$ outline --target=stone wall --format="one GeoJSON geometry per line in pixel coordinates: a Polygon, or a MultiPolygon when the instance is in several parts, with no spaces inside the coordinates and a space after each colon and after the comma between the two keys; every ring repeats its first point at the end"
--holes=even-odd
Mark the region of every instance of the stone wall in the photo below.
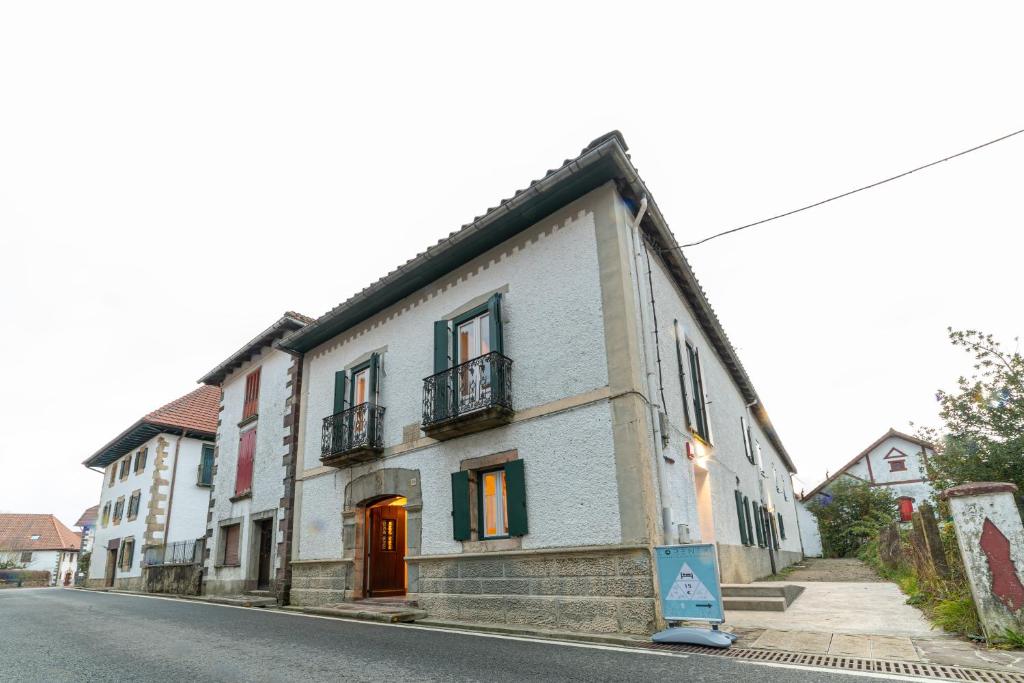
{"type": "Polygon", "coordinates": [[[483,553],[465,557],[449,556],[439,558],[419,557],[408,561],[418,567],[418,578],[409,587],[410,597],[435,620],[473,623],[503,624],[555,630],[600,633],[651,634],[655,629],[655,601],[650,553],[646,548],[621,548],[596,551],[483,553]]]}
{"type": "Polygon", "coordinates": [[[343,601],[351,597],[353,577],[353,562],[349,560],[324,560],[322,561],[293,561],[291,565],[292,577],[290,596],[290,604],[301,606],[320,606],[343,601]]]}
{"type": "Polygon", "coordinates": [[[201,591],[202,577],[202,567],[198,565],[159,565],[144,567],[142,582],[142,589],[146,592],[185,595],[199,595],[201,591]]]}

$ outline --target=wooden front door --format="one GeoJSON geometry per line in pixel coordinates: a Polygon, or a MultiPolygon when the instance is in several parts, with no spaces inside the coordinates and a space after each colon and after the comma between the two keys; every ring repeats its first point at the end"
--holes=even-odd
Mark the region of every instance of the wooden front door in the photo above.
{"type": "Polygon", "coordinates": [[[370,516],[367,563],[368,567],[367,592],[369,596],[404,595],[406,591],[405,582],[405,511],[403,507],[395,505],[370,508],[370,516]]]}
{"type": "Polygon", "coordinates": [[[263,520],[258,523],[259,539],[258,564],[257,575],[257,588],[262,590],[270,587],[271,562],[272,554],[272,520],[263,520]]]}
{"type": "Polygon", "coordinates": [[[107,549],[107,559],[105,567],[105,586],[109,587],[113,587],[118,554],[118,549],[107,549]]]}

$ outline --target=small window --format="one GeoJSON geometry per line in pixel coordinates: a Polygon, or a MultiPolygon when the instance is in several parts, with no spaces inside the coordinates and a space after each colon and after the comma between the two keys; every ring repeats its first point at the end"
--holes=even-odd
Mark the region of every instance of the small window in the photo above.
{"type": "Polygon", "coordinates": [[[202,447],[201,460],[198,468],[197,483],[200,486],[212,486],[213,469],[214,459],[214,446],[210,444],[204,444],[202,447]]]}
{"type": "Polygon", "coordinates": [[[30,536],[30,540],[35,541],[36,541],[40,540],[41,536],[40,534],[34,534],[30,536]]]}
{"type": "Polygon", "coordinates": [[[906,461],[901,459],[899,460],[890,460],[889,463],[890,467],[890,471],[896,472],[897,471],[907,471],[906,461]]]}
{"type": "Polygon", "coordinates": [[[112,487],[116,480],[118,466],[116,462],[110,466],[110,471],[108,487],[112,487]]]}
{"type": "Polygon", "coordinates": [[[108,525],[110,517],[111,507],[111,503],[108,501],[104,506],[102,510],[102,525],[104,528],[108,525]]]}
{"type": "Polygon", "coordinates": [[[148,456],[148,448],[143,448],[136,453],[135,457],[134,472],[137,474],[145,470],[148,456]]]}
{"type": "Polygon", "coordinates": [[[396,521],[393,519],[381,519],[381,536],[380,549],[383,551],[395,551],[395,543],[396,521]]]}
{"type": "Polygon", "coordinates": [[[124,496],[118,498],[114,506],[113,521],[115,525],[120,523],[122,519],[123,515],[124,507],[124,496]]]}
{"type": "Polygon", "coordinates": [[[122,571],[126,571],[131,569],[133,565],[134,547],[134,539],[126,539],[122,542],[119,566],[122,571]]]}
{"type": "Polygon", "coordinates": [[[132,493],[128,503],[127,517],[129,521],[136,519],[139,510],[141,495],[141,490],[137,490],[132,493]]]}
{"type": "Polygon", "coordinates": [[[777,512],[777,519],[779,534],[782,540],[786,540],[786,535],[785,531],[784,520],[781,512],[777,512]]]}
{"type": "Polygon", "coordinates": [[[131,461],[131,455],[122,460],[120,464],[119,479],[123,480],[127,478],[131,461]]]}
{"type": "Polygon", "coordinates": [[[221,564],[225,566],[240,566],[239,546],[240,542],[240,524],[234,524],[222,527],[221,531],[222,537],[222,545],[221,564]]]}
{"type": "Polygon", "coordinates": [[[750,426],[747,423],[746,417],[742,416],[740,418],[740,424],[744,446],[745,456],[751,464],[755,464],[753,445],[753,438],[750,426]]]}
{"type": "Polygon", "coordinates": [[[20,558],[20,563],[28,563],[32,561],[32,557],[33,553],[30,551],[22,551],[20,558]]]}
{"type": "Polygon", "coordinates": [[[242,419],[244,420],[256,416],[258,412],[258,404],[260,384],[260,369],[258,368],[246,375],[246,383],[242,419]]]}
{"type": "Polygon", "coordinates": [[[710,437],[701,365],[699,357],[699,352],[691,343],[687,342],[686,349],[689,363],[690,377],[693,394],[694,422],[694,429],[698,436],[706,442],[710,443],[710,437]]]}
{"type": "Polygon", "coordinates": [[[481,538],[504,537],[508,536],[508,520],[505,469],[481,473],[479,481],[481,520],[481,538]]]}

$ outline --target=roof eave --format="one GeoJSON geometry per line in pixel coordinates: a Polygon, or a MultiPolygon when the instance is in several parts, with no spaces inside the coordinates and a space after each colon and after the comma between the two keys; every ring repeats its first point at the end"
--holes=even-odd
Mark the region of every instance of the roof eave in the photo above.
{"type": "Polygon", "coordinates": [[[275,340],[292,332],[304,328],[308,323],[297,318],[285,315],[244,345],[239,349],[198,380],[198,383],[214,386],[219,386],[229,374],[239,367],[252,357],[257,351],[265,346],[275,347],[275,340]]]}

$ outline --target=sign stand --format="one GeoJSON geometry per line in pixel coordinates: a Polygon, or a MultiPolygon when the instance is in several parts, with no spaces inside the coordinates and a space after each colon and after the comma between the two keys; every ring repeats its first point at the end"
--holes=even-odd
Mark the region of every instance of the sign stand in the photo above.
{"type": "Polygon", "coordinates": [[[654,550],[659,581],[663,614],[670,624],[682,621],[708,621],[711,625],[711,629],[691,627],[671,627],[652,636],[653,641],[659,643],[679,643],[724,648],[730,647],[736,639],[736,635],[719,630],[718,626],[725,621],[717,563],[715,544],[688,544],[683,545],[656,546],[654,550]]]}

